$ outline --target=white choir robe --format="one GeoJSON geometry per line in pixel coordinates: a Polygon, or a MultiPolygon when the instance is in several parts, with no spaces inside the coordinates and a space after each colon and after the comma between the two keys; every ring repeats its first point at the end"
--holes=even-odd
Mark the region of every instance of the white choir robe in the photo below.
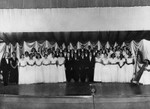
{"type": "Polygon", "coordinates": [[[57,83],[58,81],[58,68],[56,64],[57,62],[57,58],[55,57],[53,58],[51,58],[50,61],[51,65],[50,63],[50,76],[49,74],[50,78],[50,82],[53,83],[57,83]]]}
{"type": "Polygon", "coordinates": [[[44,81],[44,74],[43,70],[42,59],[36,59],[35,64],[36,62],[36,83],[43,83],[44,81]]]}
{"type": "Polygon", "coordinates": [[[65,64],[65,58],[63,57],[59,57],[58,60],[58,82],[65,82],[66,80],[66,76],[64,62],[65,64]]]}
{"type": "Polygon", "coordinates": [[[28,78],[28,76],[26,72],[27,72],[26,66],[27,64],[27,62],[25,58],[21,59],[19,59],[19,84],[26,84],[26,82],[28,78]]]}
{"type": "Polygon", "coordinates": [[[50,79],[50,60],[48,58],[44,58],[42,59],[43,61],[42,60],[43,66],[43,82],[46,83],[50,83],[51,79],[50,81],[51,77],[50,79]]]}

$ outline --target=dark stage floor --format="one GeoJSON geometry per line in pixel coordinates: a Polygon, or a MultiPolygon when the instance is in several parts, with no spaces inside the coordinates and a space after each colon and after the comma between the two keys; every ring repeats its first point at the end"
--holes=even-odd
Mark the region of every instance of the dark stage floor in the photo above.
{"type": "MultiPolygon", "coordinates": [[[[55,97],[74,96],[91,96],[91,92],[90,83],[53,83],[50,84],[41,84],[23,85],[13,85],[13,84],[6,86],[2,86],[4,85],[0,84],[0,94],[3,95],[11,95],[28,96],[47,97],[55,97]]],[[[146,96],[150,96],[150,85],[145,85],[147,86],[141,85],[133,85],[125,83],[92,83],[96,90],[95,96],[100,97],[125,97],[146,96]]]]}

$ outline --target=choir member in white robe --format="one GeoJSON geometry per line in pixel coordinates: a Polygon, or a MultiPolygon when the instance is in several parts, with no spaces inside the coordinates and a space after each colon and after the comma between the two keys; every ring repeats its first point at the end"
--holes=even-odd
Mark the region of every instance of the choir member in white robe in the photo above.
{"type": "Polygon", "coordinates": [[[102,70],[103,68],[102,73],[102,82],[110,82],[111,80],[111,74],[109,65],[109,61],[108,56],[105,52],[104,57],[102,60],[103,66],[102,70]]]}
{"type": "Polygon", "coordinates": [[[121,51],[117,50],[115,52],[116,57],[119,58],[120,56],[120,52],[121,51]]]}
{"type": "Polygon", "coordinates": [[[26,80],[26,84],[31,84],[36,83],[35,78],[35,71],[36,73],[35,66],[35,60],[33,60],[33,57],[31,53],[30,56],[29,60],[27,60],[27,69],[28,79],[26,80]]]}
{"type": "Polygon", "coordinates": [[[45,54],[42,62],[43,64],[43,82],[46,83],[50,83],[51,79],[50,81],[51,78],[50,77],[51,70],[50,72],[50,59],[49,61],[48,56],[49,55],[45,54]]]}
{"type": "Polygon", "coordinates": [[[132,77],[133,79],[134,69],[134,62],[135,64],[134,59],[131,53],[129,56],[128,54],[128,58],[126,60],[126,66],[125,64],[126,70],[126,82],[131,82],[132,77]]]}
{"type": "Polygon", "coordinates": [[[42,62],[43,64],[42,60],[43,61],[39,53],[38,52],[35,63],[36,65],[36,83],[43,83],[44,81],[43,69],[42,62]]]}
{"type": "Polygon", "coordinates": [[[118,82],[126,82],[126,76],[125,63],[126,63],[125,59],[121,53],[120,58],[119,64],[118,75],[118,82]]]}
{"type": "Polygon", "coordinates": [[[52,58],[50,60],[50,82],[55,83],[59,82],[58,81],[58,72],[57,61],[57,57],[56,59],[55,54],[52,54],[52,58]]]}
{"type": "Polygon", "coordinates": [[[27,62],[29,59],[29,52],[27,51],[25,51],[25,53],[24,57],[27,62]]]}
{"type": "Polygon", "coordinates": [[[27,64],[27,62],[24,57],[24,54],[22,54],[20,59],[19,60],[19,84],[26,84],[26,82],[28,78],[28,76],[26,72],[27,72],[26,66],[27,64]]]}
{"type": "Polygon", "coordinates": [[[102,68],[100,55],[98,52],[95,58],[95,62],[94,75],[94,81],[97,82],[101,82],[102,80],[102,74],[101,76],[102,70],[101,71],[102,68]]]}
{"type": "Polygon", "coordinates": [[[49,61],[52,57],[52,53],[49,53],[48,56],[49,61]]]}
{"type": "Polygon", "coordinates": [[[110,69],[111,73],[110,72],[111,78],[111,82],[117,82],[118,70],[117,72],[118,68],[117,59],[115,56],[115,53],[113,53],[110,58],[109,61],[110,65],[110,69]]]}
{"type": "Polygon", "coordinates": [[[58,59],[58,82],[66,82],[66,74],[65,76],[66,72],[65,74],[65,68],[64,64],[65,62],[65,58],[64,58],[62,53],[60,53],[58,59]]]}

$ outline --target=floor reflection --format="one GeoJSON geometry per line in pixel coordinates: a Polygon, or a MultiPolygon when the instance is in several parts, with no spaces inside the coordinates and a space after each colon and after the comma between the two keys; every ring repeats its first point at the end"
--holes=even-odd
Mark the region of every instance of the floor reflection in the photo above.
{"type": "MultiPolygon", "coordinates": [[[[84,96],[91,95],[91,84],[89,83],[54,83],[52,84],[41,84],[23,85],[14,85],[12,84],[4,87],[4,86],[0,84],[0,94],[14,95],[31,96],[57,97],[62,96],[84,96]]],[[[122,83],[92,83],[92,87],[94,87],[96,91],[95,96],[106,97],[111,97],[115,96],[119,97],[136,96],[149,96],[150,94],[150,85],[145,86],[141,85],[134,85],[122,83]]]]}

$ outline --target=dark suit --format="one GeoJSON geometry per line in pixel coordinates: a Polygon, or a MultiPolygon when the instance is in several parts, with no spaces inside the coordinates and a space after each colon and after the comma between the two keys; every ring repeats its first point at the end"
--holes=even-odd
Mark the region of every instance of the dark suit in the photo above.
{"type": "Polygon", "coordinates": [[[7,62],[5,58],[2,58],[1,63],[1,70],[3,73],[2,72],[4,84],[5,85],[9,84],[8,83],[8,78],[10,70],[10,63],[8,58],[8,60],[7,62]]]}
{"type": "Polygon", "coordinates": [[[89,82],[93,82],[94,72],[95,62],[95,58],[92,54],[92,56],[88,56],[88,63],[87,61],[88,65],[88,69],[89,67],[87,74],[87,75],[89,82]]]}
{"type": "Polygon", "coordinates": [[[88,78],[89,66],[89,60],[88,62],[89,58],[88,60],[89,56],[87,53],[86,53],[84,57],[84,68],[85,80],[88,78]]]}
{"type": "Polygon", "coordinates": [[[11,68],[10,69],[11,71],[10,71],[10,79],[9,79],[9,82],[18,84],[18,80],[19,80],[18,66],[16,68],[14,68],[12,66],[16,66],[18,62],[18,59],[16,58],[14,59],[13,58],[10,58],[10,66],[11,68]],[[11,65],[12,65],[12,66],[11,65]]]}
{"type": "Polygon", "coordinates": [[[73,77],[76,83],[77,82],[79,81],[79,75],[80,77],[79,72],[79,66],[80,68],[79,64],[79,60],[77,56],[74,56],[73,65],[73,77]]]}
{"type": "Polygon", "coordinates": [[[67,82],[70,82],[72,77],[72,73],[71,75],[72,72],[71,59],[70,57],[66,57],[65,60],[65,64],[66,72],[66,76],[67,82]]]}
{"type": "Polygon", "coordinates": [[[86,64],[85,57],[81,55],[79,61],[80,68],[79,66],[80,70],[79,73],[81,81],[81,82],[85,82],[86,77],[86,73],[85,68],[86,64]]]}

